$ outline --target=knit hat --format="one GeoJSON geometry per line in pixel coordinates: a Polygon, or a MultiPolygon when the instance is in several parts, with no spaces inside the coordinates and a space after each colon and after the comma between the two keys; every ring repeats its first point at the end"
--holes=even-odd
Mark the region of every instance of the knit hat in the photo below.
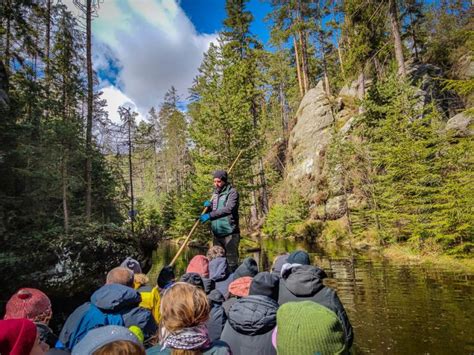
{"type": "Polygon", "coordinates": [[[217,178],[223,181],[227,182],[228,178],[228,175],[226,171],[222,170],[215,170],[213,174],[213,178],[217,178]]]}
{"type": "Polygon", "coordinates": [[[303,301],[299,302],[291,302],[281,305],[277,313],[277,351],[279,355],[288,355],[297,354],[301,355],[326,354],[346,354],[344,332],[341,324],[336,314],[325,307],[313,301],[303,301]]]}
{"type": "Polygon", "coordinates": [[[260,295],[270,297],[276,301],[278,300],[279,284],[280,280],[278,276],[272,273],[268,272],[261,272],[254,277],[252,282],[250,286],[249,295],[260,295]]]}
{"type": "Polygon", "coordinates": [[[292,252],[288,257],[287,262],[287,263],[294,264],[309,265],[311,264],[309,255],[306,251],[300,250],[292,252]]]}
{"type": "Polygon", "coordinates": [[[280,255],[276,257],[271,270],[273,272],[280,274],[281,270],[283,265],[288,262],[288,258],[289,254],[287,253],[283,255],[280,255]]]}
{"type": "Polygon", "coordinates": [[[30,288],[22,288],[15,293],[10,299],[6,305],[6,312],[4,318],[5,320],[10,319],[26,318],[32,321],[37,321],[37,317],[44,315],[51,315],[51,302],[47,295],[38,289],[30,288]]]}
{"type": "Polygon", "coordinates": [[[25,319],[10,319],[8,320],[0,320],[0,354],[19,355],[31,354],[30,353],[36,341],[37,331],[35,324],[31,320],[25,319]]]}
{"type": "Polygon", "coordinates": [[[240,297],[244,297],[249,295],[249,292],[250,286],[252,282],[252,278],[248,276],[244,276],[237,279],[230,283],[228,289],[229,293],[235,296],[240,297]]]}
{"type": "Polygon", "coordinates": [[[72,350],[72,355],[91,355],[98,349],[107,344],[117,341],[129,341],[141,346],[142,344],[134,333],[127,328],[121,326],[109,325],[90,330],[81,341],[76,344],[72,350]]]}
{"type": "Polygon", "coordinates": [[[243,261],[241,265],[235,270],[234,275],[234,280],[241,277],[247,276],[254,277],[258,272],[258,267],[257,263],[253,258],[249,257],[248,257],[243,260],[243,261]]]}
{"type": "Polygon", "coordinates": [[[172,266],[165,266],[160,272],[157,278],[157,284],[159,288],[166,288],[170,286],[174,281],[175,279],[175,275],[174,270],[172,266]]]}
{"type": "Polygon", "coordinates": [[[130,257],[127,257],[121,264],[120,266],[123,267],[127,268],[131,270],[135,273],[137,274],[142,273],[142,270],[139,262],[136,260],[130,257]]]}
{"type": "Polygon", "coordinates": [[[195,255],[191,260],[186,270],[187,273],[194,272],[192,273],[197,273],[202,277],[208,278],[209,276],[209,260],[203,255],[195,255]]]}
{"type": "Polygon", "coordinates": [[[204,290],[204,286],[203,281],[201,277],[198,273],[186,273],[182,275],[180,279],[181,282],[185,282],[200,288],[203,290],[204,290]]]}

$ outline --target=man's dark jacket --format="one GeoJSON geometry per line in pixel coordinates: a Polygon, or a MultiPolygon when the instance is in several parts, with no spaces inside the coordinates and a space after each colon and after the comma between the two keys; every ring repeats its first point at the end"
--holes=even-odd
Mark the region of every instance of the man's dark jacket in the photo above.
{"type": "Polygon", "coordinates": [[[322,280],[327,277],[326,273],[321,269],[310,265],[298,265],[291,268],[281,275],[279,291],[279,297],[278,301],[280,305],[289,302],[309,300],[322,305],[334,312],[338,317],[344,330],[346,340],[346,344],[349,349],[352,345],[353,339],[353,330],[345,310],[336,292],[323,284],[322,280]]]}
{"type": "Polygon", "coordinates": [[[227,184],[219,191],[215,191],[211,199],[210,213],[211,226],[214,236],[220,238],[233,234],[240,233],[239,224],[239,217],[238,213],[239,205],[239,195],[236,189],[229,184],[227,184]]]}
{"type": "MultiPolygon", "coordinates": [[[[68,349],[72,349],[75,344],[71,344],[71,335],[74,333],[91,306],[94,305],[102,312],[106,314],[121,315],[124,327],[129,327],[133,325],[138,326],[143,332],[146,340],[157,332],[157,327],[153,317],[150,311],[146,309],[138,307],[141,300],[140,294],[132,288],[118,284],[106,284],[92,294],[90,301],[78,307],[67,319],[61,331],[59,338],[60,342],[68,349]]],[[[78,343],[79,339],[73,343],[78,343]]]]}
{"type": "Polygon", "coordinates": [[[276,316],[278,307],[278,303],[269,297],[258,295],[250,295],[235,302],[230,309],[229,313],[229,317],[224,327],[221,337],[230,347],[233,355],[247,355],[251,354],[266,355],[276,355],[276,351],[272,344],[272,332],[276,325],[276,316]]]}

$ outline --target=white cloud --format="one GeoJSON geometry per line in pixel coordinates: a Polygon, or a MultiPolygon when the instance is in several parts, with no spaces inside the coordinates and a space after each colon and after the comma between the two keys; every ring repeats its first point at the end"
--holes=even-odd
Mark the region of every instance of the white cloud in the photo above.
{"type": "MultiPolygon", "coordinates": [[[[134,110],[140,112],[137,107],[135,103],[130,98],[117,88],[114,86],[109,86],[102,89],[103,94],[102,94],[101,98],[106,99],[108,105],[107,109],[110,119],[115,123],[121,123],[121,120],[118,111],[119,106],[124,106],[130,107],[134,110]]],[[[137,121],[143,120],[145,118],[139,113],[137,121]]]]}
{"type": "MultiPolygon", "coordinates": [[[[199,34],[176,0],[106,0],[99,6],[98,17],[93,20],[94,54],[95,68],[111,76],[119,67],[117,87],[107,86],[114,81],[107,77],[99,87],[105,87],[104,91],[108,93],[108,98],[117,102],[126,98],[135,104],[143,116],[151,106],[159,106],[166,92],[173,84],[182,98],[186,98],[193,79],[196,75],[204,53],[216,38],[216,34],[199,34]],[[109,70],[111,59],[115,61],[113,70],[109,70]]],[[[109,102],[110,117],[114,116],[115,105],[109,102]]],[[[71,0],[63,0],[70,6],[71,0]]]]}

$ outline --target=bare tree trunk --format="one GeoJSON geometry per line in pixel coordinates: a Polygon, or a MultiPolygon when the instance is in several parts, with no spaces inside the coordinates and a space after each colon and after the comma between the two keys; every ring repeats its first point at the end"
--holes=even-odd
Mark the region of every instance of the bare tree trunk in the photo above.
{"type": "MultiPolygon", "coordinates": [[[[358,80],[358,98],[359,100],[363,100],[365,95],[365,77],[364,70],[362,69],[359,75],[358,80]]],[[[364,111],[362,105],[360,106],[359,107],[359,113],[363,113],[364,111]]]]}
{"type": "Polygon", "coordinates": [[[67,149],[63,149],[63,155],[61,163],[61,169],[62,191],[62,198],[63,212],[64,224],[64,228],[66,235],[69,231],[69,220],[68,197],[68,170],[67,166],[68,162],[67,155],[67,149]]]}
{"type": "MultiPolygon", "coordinates": [[[[413,47],[415,54],[415,60],[417,60],[418,62],[419,56],[417,45],[417,39],[415,31],[413,27],[411,27],[412,29],[411,34],[413,43],[413,47]]],[[[410,13],[410,20],[413,24],[413,16],[411,12],[410,13]]]]}
{"type": "MultiPolygon", "coordinates": [[[[299,30],[297,31],[300,45],[301,62],[301,66],[302,80],[304,90],[303,91],[305,95],[309,89],[309,73],[307,61],[306,40],[304,31],[299,30]]],[[[301,0],[297,0],[296,5],[296,10],[297,24],[299,24],[301,20],[301,0]]]]}
{"type": "Polygon", "coordinates": [[[285,94],[284,91],[284,84],[280,83],[279,87],[280,95],[281,116],[281,118],[282,130],[285,138],[288,134],[288,126],[289,120],[288,107],[285,94]]]}
{"type": "Polygon", "coordinates": [[[339,41],[337,48],[337,49],[339,60],[341,70],[344,80],[346,77],[346,76],[344,68],[342,53],[340,46],[340,42],[339,41]]]}
{"type": "Polygon", "coordinates": [[[128,118],[127,116],[128,124],[128,152],[129,168],[129,172],[130,194],[130,211],[131,227],[132,235],[134,232],[134,221],[135,217],[134,202],[133,178],[132,155],[132,147],[131,132],[132,118],[129,111],[127,112],[128,118]]]}
{"type": "MultiPolygon", "coordinates": [[[[50,87],[50,59],[51,25],[51,0],[47,0],[46,15],[46,24],[45,47],[45,63],[46,65],[45,70],[46,88],[46,93],[47,99],[49,99],[50,87]]],[[[45,113],[47,119],[49,116],[49,105],[46,105],[45,113]]]]}
{"type": "Polygon", "coordinates": [[[362,70],[359,75],[358,78],[358,97],[361,101],[364,97],[365,93],[365,76],[363,70],[362,70]]]}
{"type": "Polygon", "coordinates": [[[403,51],[403,47],[401,39],[399,27],[398,14],[396,0],[389,0],[389,14],[392,32],[394,40],[395,54],[398,65],[398,72],[404,79],[406,76],[406,72],[403,51]]]}
{"type": "Polygon", "coordinates": [[[309,88],[309,73],[307,61],[306,41],[304,32],[299,32],[299,39],[301,50],[302,75],[304,91],[305,95],[309,88]]]}
{"type": "Polygon", "coordinates": [[[93,80],[92,57],[91,29],[92,13],[92,0],[87,0],[86,15],[86,43],[87,89],[87,113],[86,136],[86,211],[86,221],[90,223],[92,206],[92,164],[92,133],[93,111],[93,80]]]}
{"type": "Polygon", "coordinates": [[[377,76],[380,80],[383,76],[384,71],[383,67],[380,62],[378,58],[375,56],[373,59],[374,66],[377,74],[377,76]]]}
{"type": "MultiPolygon", "coordinates": [[[[257,197],[256,190],[254,189],[251,194],[251,205],[250,209],[251,215],[251,225],[256,225],[256,224],[258,220],[258,216],[257,197]]],[[[252,176],[251,182],[252,186],[255,184],[254,179],[252,176]]]]}
{"type": "Polygon", "coordinates": [[[7,75],[7,77],[10,73],[10,53],[11,31],[11,4],[10,0],[7,0],[6,3],[7,14],[6,17],[6,23],[5,44],[4,65],[7,75]]]}
{"type": "Polygon", "coordinates": [[[300,92],[300,96],[303,97],[304,95],[304,89],[302,79],[300,64],[299,57],[298,49],[295,36],[293,36],[293,42],[295,54],[296,67],[297,71],[297,76],[299,87],[300,92]]]}
{"type": "Polygon", "coordinates": [[[269,210],[268,194],[266,180],[263,162],[262,158],[260,156],[259,161],[259,169],[260,177],[261,191],[262,207],[262,211],[264,215],[267,215],[269,210]]]}

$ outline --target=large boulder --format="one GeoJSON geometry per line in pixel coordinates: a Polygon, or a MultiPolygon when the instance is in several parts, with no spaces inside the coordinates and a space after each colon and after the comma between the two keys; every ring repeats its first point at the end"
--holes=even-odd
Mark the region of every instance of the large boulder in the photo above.
{"type": "Polygon", "coordinates": [[[463,112],[456,115],[449,119],[447,123],[445,128],[447,132],[455,137],[466,137],[474,135],[474,130],[472,116],[465,112],[463,112]]]}
{"type": "Polygon", "coordinates": [[[308,91],[301,102],[296,115],[296,123],[291,132],[289,140],[288,164],[287,171],[290,182],[297,184],[305,190],[311,186],[301,186],[300,180],[316,180],[321,173],[326,148],[332,137],[332,125],[334,121],[330,103],[324,90],[322,81],[320,81],[316,87],[308,91]]]}

